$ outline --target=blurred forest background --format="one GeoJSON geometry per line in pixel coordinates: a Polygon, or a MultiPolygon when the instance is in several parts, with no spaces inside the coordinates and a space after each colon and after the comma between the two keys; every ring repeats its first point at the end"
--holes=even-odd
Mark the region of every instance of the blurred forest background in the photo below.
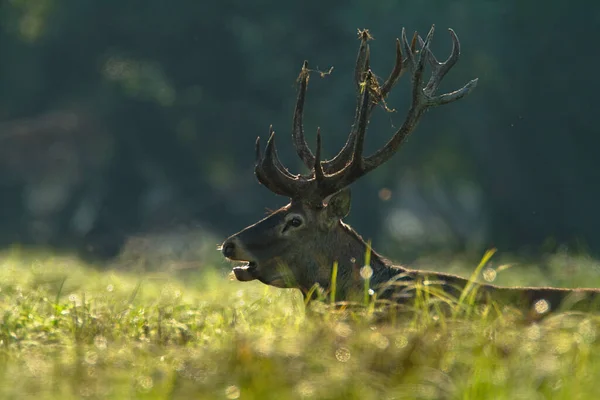
{"type": "MultiPolygon", "coordinates": [[[[354,112],[353,66],[358,46],[356,28],[369,28],[372,34],[372,67],[377,75],[386,77],[393,64],[394,42],[403,27],[424,34],[435,23],[434,53],[443,60],[452,49],[447,27],[455,29],[462,43],[462,58],[445,80],[442,91],[454,90],[477,76],[479,87],[464,100],[428,112],[415,133],[390,162],[353,185],[353,210],[347,221],[386,255],[408,259],[425,250],[470,251],[497,245],[501,251],[523,251],[536,255],[564,246],[600,255],[600,157],[600,138],[597,120],[600,7],[596,1],[444,0],[411,1],[383,0],[373,2],[350,0],[286,2],[277,1],[109,0],[0,0],[0,246],[40,245],[102,259],[115,256],[129,238],[149,232],[194,231],[214,244],[288,201],[259,186],[253,175],[255,137],[265,137],[271,123],[279,134],[280,156],[292,171],[302,171],[289,137],[296,94],[295,80],[305,59],[315,68],[334,71],[323,79],[313,73],[308,92],[305,121],[309,142],[314,144],[317,125],[322,128],[325,155],[332,156],[344,144],[354,112]]],[[[387,102],[397,113],[375,110],[367,137],[367,153],[383,145],[402,122],[409,100],[407,74],[387,102]]]]}

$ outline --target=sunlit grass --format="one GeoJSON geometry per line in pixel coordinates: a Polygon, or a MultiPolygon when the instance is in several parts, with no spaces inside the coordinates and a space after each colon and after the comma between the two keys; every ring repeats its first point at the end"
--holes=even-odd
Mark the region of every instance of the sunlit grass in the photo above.
{"type": "MultiPolygon", "coordinates": [[[[73,399],[77,398],[208,399],[286,399],[290,398],[365,399],[428,399],[455,398],[478,399],[597,398],[600,392],[596,377],[600,375],[600,315],[573,312],[554,314],[537,323],[526,323],[515,310],[473,305],[468,292],[463,299],[447,299],[424,285],[417,291],[415,304],[391,316],[371,302],[359,307],[329,306],[334,294],[325,294],[323,303],[313,303],[306,312],[302,297],[297,291],[276,289],[255,282],[245,283],[232,281],[225,270],[185,271],[185,275],[168,272],[146,273],[95,269],[69,257],[29,255],[21,253],[6,254],[0,262],[0,398],[73,399]],[[449,314],[439,307],[444,304],[459,305],[459,312],[449,314]]],[[[548,263],[556,276],[579,262],[558,257],[548,263]]],[[[587,271],[587,286],[600,283],[600,273],[587,271]]],[[[468,277],[476,266],[464,264],[460,274],[468,277]]],[[[503,280],[511,281],[510,273],[513,267],[497,273],[503,280]]],[[[581,259],[582,266],[594,261],[581,259]]]]}

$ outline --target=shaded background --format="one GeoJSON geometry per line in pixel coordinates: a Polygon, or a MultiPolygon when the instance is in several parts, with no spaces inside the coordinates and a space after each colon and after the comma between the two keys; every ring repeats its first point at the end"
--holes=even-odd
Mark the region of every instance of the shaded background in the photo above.
{"type": "MultiPolygon", "coordinates": [[[[263,217],[265,207],[275,209],[288,201],[259,186],[253,175],[255,136],[265,137],[270,123],[279,133],[280,155],[291,170],[302,171],[289,139],[295,96],[295,80],[304,59],[324,71],[334,65],[333,74],[322,79],[314,73],[309,86],[305,126],[311,144],[318,125],[323,130],[325,155],[333,156],[345,141],[355,109],[352,76],[357,47],[356,28],[369,28],[376,39],[372,44],[372,65],[376,74],[386,77],[393,63],[394,41],[403,26],[424,35],[433,22],[437,27],[433,50],[443,60],[452,48],[446,27],[454,28],[462,43],[462,58],[442,84],[442,91],[454,90],[476,76],[479,87],[465,100],[427,112],[417,131],[394,158],[353,186],[353,210],[348,221],[386,255],[410,259],[424,251],[477,251],[494,245],[503,251],[537,254],[564,246],[598,255],[600,251],[599,177],[597,111],[600,9],[595,1],[462,1],[259,1],[148,1],[1,0],[0,9],[0,245],[48,246],[102,259],[115,256],[128,238],[147,232],[193,230],[220,239],[263,217]]],[[[383,145],[402,122],[409,98],[406,76],[387,101],[398,113],[376,110],[367,136],[368,153],[383,145]]]]}

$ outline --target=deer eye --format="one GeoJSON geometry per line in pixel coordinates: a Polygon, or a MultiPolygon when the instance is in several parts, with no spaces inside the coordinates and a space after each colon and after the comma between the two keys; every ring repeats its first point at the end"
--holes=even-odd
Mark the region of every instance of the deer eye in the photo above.
{"type": "Polygon", "coordinates": [[[302,225],[303,221],[298,217],[293,217],[288,221],[288,225],[292,226],[293,227],[298,227],[302,225]]]}

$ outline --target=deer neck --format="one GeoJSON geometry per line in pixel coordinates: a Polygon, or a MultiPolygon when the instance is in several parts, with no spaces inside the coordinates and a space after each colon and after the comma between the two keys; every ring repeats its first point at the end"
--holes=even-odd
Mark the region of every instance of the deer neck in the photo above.
{"type": "Polygon", "coordinates": [[[338,253],[334,255],[333,260],[338,263],[338,271],[336,292],[340,293],[340,297],[349,297],[351,292],[363,292],[365,287],[364,272],[361,276],[361,270],[366,264],[366,255],[370,254],[369,265],[372,271],[370,279],[370,288],[374,288],[407,271],[407,270],[399,266],[394,266],[387,260],[371,249],[361,236],[348,225],[340,221],[337,231],[337,238],[336,238],[338,253]]]}

